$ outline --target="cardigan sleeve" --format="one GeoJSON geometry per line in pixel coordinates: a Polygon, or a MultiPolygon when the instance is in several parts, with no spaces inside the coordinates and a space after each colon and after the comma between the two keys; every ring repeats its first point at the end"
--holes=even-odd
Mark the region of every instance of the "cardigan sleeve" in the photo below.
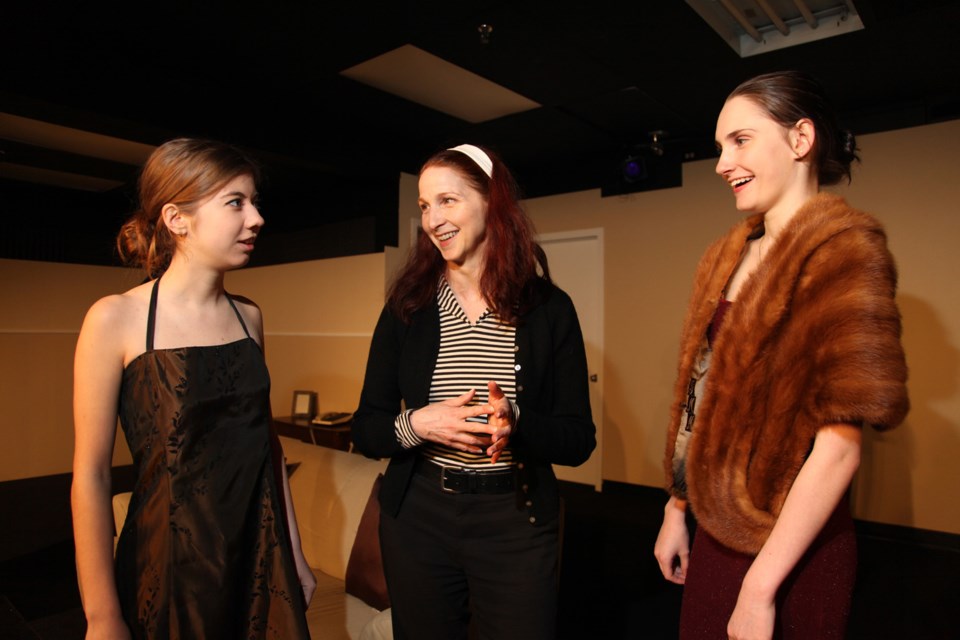
{"type": "Polygon", "coordinates": [[[573,303],[564,292],[554,288],[551,296],[521,330],[529,336],[520,347],[518,362],[521,366],[518,384],[525,388],[518,392],[517,404],[520,415],[510,446],[522,451],[525,458],[547,463],[575,466],[586,461],[596,446],[595,429],[591,414],[589,395],[587,366],[583,338],[573,303]]]}
{"type": "Polygon", "coordinates": [[[391,457],[404,450],[396,435],[395,421],[401,410],[401,390],[399,382],[400,334],[403,328],[402,323],[385,307],[380,316],[372,338],[359,406],[354,415],[351,437],[358,450],[365,455],[373,457],[391,457]]]}

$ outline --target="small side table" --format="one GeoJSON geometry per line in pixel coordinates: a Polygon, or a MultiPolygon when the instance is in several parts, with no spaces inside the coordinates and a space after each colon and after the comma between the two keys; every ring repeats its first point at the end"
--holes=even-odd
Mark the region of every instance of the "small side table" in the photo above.
{"type": "Polygon", "coordinates": [[[279,435],[296,439],[317,445],[349,452],[351,446],[351,423],[347,422],[329,426],[313,424],[309,419],[286,416],[282,417],[274,417],[273,421],[279,435]]]}

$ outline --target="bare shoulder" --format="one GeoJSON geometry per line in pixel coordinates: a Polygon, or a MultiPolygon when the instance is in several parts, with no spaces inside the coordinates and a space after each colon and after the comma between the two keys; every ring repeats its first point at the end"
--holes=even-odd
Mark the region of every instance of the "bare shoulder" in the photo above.
{"type": "Polygon", "coordinates": [[[263,329],[263,323],[262,312],[259,306],[252,300],[241,295],[230,294],[230,296],[244,320],[251,334],[258,337],[258,341],[262,343],[263,329]]]}
{"type": "MultiPolygon", "coordinates": [[[[149,283],[134,288],[124,293],[106,296],[95,302],[86,314],[81,331],[81,340],[95,343],[102,348],[123,353],[125,362],[133,357],[129,352],[136,349],[135,345],[143,342],[143,336],[145,335],[150,293],[149,283]]],[[[141,345],[140,351],[146,348],[141,345]]]]}
{"type": "Polygon", "coordinates": [[[113,330],[123,327],[130,318],[136,313],[137,297],[132,294],[132,290],[125,293],[105,296],[94,303],[87,312],[84,322],[84,326],[94,328],[101,327],[109,330],[113,330]]]}

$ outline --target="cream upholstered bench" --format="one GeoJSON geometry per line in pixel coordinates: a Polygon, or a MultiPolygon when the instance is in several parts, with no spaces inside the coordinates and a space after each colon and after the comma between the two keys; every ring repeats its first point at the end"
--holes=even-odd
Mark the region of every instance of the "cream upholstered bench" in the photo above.
{"type": "MultiPolygon", "coordinates": [[[[387,460],[375,461],[358,455],[280,437],[288,466],[292,468],[290,486],[305,556],[317,577],[318,585],[307,612],[308,625],[313,638],[325,640],[375,640],[392,639],[389,609],[381,611],[346,591],[347,570],[357,533],[376,477],[386,469],[387,460]]],[[[117,532],[122,528],[131,494],[124,493],[113,496],[113,509],[117,532]]]]}

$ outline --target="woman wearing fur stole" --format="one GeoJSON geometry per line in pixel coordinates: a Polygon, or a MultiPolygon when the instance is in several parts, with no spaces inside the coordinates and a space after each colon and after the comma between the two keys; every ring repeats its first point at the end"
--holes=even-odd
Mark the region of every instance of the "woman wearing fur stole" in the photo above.
{"type": "Polygon", "coordinates": [[[863,425],[886,430],[901,423],[909,408],[899,312],[894,299],[897,275],[882,226],[872,217],[849,206],[841,197],[820,192],[820,187],[850,179],[850,165],[857,157],[853,135],[840,129],[817,81],[801,72],[779,72],[750,79],[732,92],[718,117],[716,136],[720,157],[716,171],[732,188],[738,210],[751,214],[707,250],[699,265],[684,326],[665,461],[669,499],[654,554],[666,579],[684,586],[680,638],[843,638],[856,571],[855,536],[846,493],[859,463],[863,425]],[[693,514],[699,526],[691,550],[686,511],[693,514]]]}

